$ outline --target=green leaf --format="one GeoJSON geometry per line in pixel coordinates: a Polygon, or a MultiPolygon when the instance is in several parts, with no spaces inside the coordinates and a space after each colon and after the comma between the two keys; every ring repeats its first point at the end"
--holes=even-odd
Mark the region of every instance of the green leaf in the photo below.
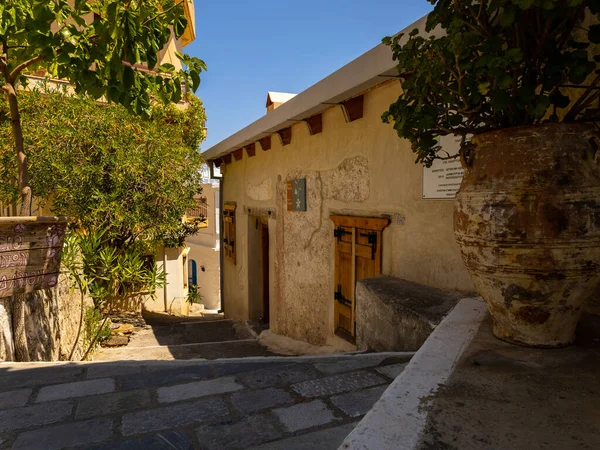
{"type": "Polygon", "coordinates": [[[478,85],[478,91],[484,96],[488,94],[490,90],[491,83],[487,82],[486,82],[478,85]]]}
{"type": "Polygon", "coordinates": [[[187,27],[188,22],[186,16],[182,16],[175,22],[174,27],[174,32],[176,37],[178,38],[182,36],[185,31],[187,27]]]}
{"type": "Polygon", "coordinates": [[[574,84],[581,84],[585,82],[587,78],[596,68],[594,63],[586,61],[582,61],[582,62],[572,65],[569,71],[569,81],[574,84]]]}
{"type": "Polygon", "coordinates": [[[169,63],[164,63],[159,66],[156,71],[159,73],[169,73],[175,70],[175,66],[169,63]]]}
{"type": "Polygon", "coordinates": [[[558,108],[564,108],[568,107],[570,103],[570,99],[568,96],[564,95],[559,91],[561,90],[556,90],[553,94],[551,99],[553,104],[558,108]]]}
{"type": "Polygon", "coordinates": [[[499,19],[499,24],[503,27],[511,27],[515,21],[516,15],[516,9],[512,8],[508,8],[504,10],[499,19]]]}
{"type": "Polygon", "coordinates": [[[546,96],[542,96],[537,99],[534,103],[534,105],[530,112],[534,118],[541,119],[545,114],[551,104],[550,98],[546,96]]]}
{"type": "Polygon", "coordinates": [[[589,28],[588,38],[591,43],[598,44],[600,43],[600,24],[595,24],[597,25],[591,25],[589,28]]]}
{"type": "Polygon", "coordinates": [[[508,89],[512,87],[513,83],[513,79],[511,75],[504,73],[506,74],[501,74],[498,78],[497,83],[497,87],[501,89],[508,89]]]}
{"type": "Polygon", "coordinates": [[[191,71],[190,74],[191,80],[192,78],[192,91],[195,92],[198,88],[200,84],[200,77],[199,73],[195,71],[191,71]]]}
{"type": "Polygon", "coordinates": [[[523,59],[523,53],[521,49],[522,48],[510,48],[506,53],[506,57],[510,59],[512,62],[517,63],[521,62],[523,59]]]}

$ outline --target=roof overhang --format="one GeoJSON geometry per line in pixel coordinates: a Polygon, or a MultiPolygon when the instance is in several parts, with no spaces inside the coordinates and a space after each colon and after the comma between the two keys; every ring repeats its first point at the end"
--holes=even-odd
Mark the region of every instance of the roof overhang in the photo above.
{"type": "Polygon", "coordinates": [[[180,38],[180,41],[183,48],[195,40],[196,35],[195,30],[195,9],[193,0],[185,0],[183,3],[185,15],[188,21],[187,26],[183,34],[180,38]]]}
{"type": "MultiPolygon", "coordinates": [[[[294,97],[271,112],[210,148],[201,154],[206,161],[213,160],[251,143],[321,112],[330,107],[342,102],[390,79],[398,76],[397,63],[393,60],[391,49],[384,44],[380,44],[294,97]]],[[[427,16],[424,17],[402,30],[405,34],[416,27],[424,35],[427,16]]],[[[409,36],[404,36],[403,40],[407,40],[409,36]]]]}

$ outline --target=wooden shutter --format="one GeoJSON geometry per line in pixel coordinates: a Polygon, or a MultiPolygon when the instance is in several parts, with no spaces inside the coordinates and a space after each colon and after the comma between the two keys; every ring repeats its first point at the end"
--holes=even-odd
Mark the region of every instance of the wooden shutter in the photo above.
{"type": "Polygon", "coordinates": [[[334,296],[334,321],[336,334],[352,341],[355,335],[355,290],[356,282],[362,279],[376,276],[381,274],[381,243],[382,231],[389,223],[389,219],[356,217],[350,216],[330,216],[336,226],[334,231],[335,247],[334,296]]]}
{"type": "Polygon", "coordinates": [[[235,218],[236,204],[224,204],[223,219],[224,224],[223,228],[223,249],[226,258],[230,260],[236,265],[236,246],[235,218]]]}

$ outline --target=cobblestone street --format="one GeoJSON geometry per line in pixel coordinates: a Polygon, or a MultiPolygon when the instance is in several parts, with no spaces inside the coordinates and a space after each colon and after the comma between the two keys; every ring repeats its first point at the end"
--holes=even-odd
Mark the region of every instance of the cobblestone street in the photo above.
{"type": "Polygon", "coordinates": [[[379,398],[390,382],[403,370],[411,355],[388,353],[341,356],[248,358],[210,361],[136,361],[77,363],[0,364],[0,449],[55,450],[67,448],[122,449],[300,449],[336,449],[358,421],[379,398]]]}

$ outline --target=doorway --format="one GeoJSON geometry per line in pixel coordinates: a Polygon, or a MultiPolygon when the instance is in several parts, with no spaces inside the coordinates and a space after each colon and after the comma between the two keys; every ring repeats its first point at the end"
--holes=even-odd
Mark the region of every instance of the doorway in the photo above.
{"type": "Polygon", "coordinates": [[[188,275],[188,285],[191,286],[195,286],[198,284],[197,279],[197,264],[195,260],[191,259],[189,260],[188,275]]]}
{"type": "Polygon", "coordinates": [[[267,328],[270,318],[270,289],[269,276],[270,278],[269,235],[268,218],[260,216],[249,216],[248,231],[248,304],[249,319],[261,328],[267,328]]]}
{"type": "Polygon", "coordinates": [[[363,279],[381,275],[382,251],[382,231],[389,223],[389,219],[348,216],[332,215],[331,219],[334,223],[335,258],[334,277],[334,326],[335,334],[350,342],[355,343],[356,327],[355,287],[357,282],[363,279]]]}
{"type": "Polygon", "coordinates": [[[262,258],[262,286],[263,314],[262,318],[263,324],[268,324],[270,319],[270,296],[269,289],[270,291],[269,282],[269,241],[268,224],[262,223],[261,236],[262,258]]]}

